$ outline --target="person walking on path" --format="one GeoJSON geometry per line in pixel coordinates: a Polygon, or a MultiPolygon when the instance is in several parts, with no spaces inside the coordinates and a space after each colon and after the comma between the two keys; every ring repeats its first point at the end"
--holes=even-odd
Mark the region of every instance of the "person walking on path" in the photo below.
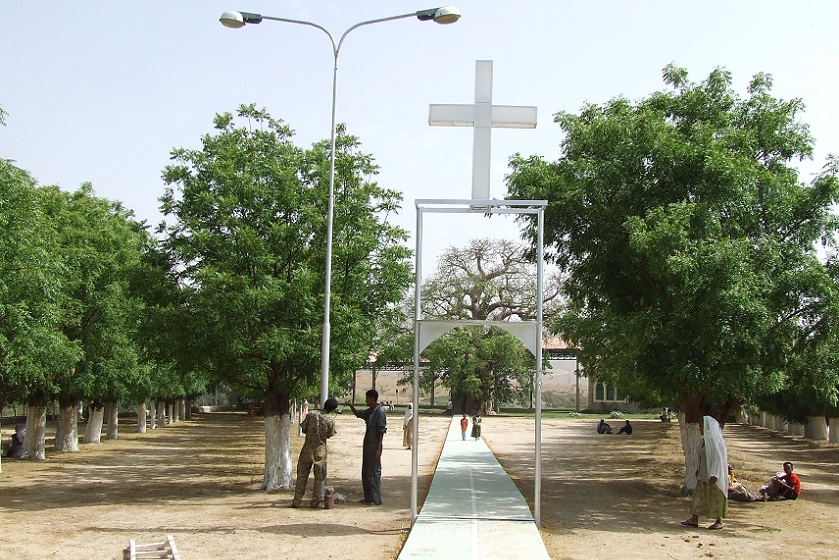
{"type": "Polygon", "coordinates": [[[356,417],[366,421],[366,430],[363,443],[362,482],[365,497],[359,502],[368,505],[381,505],[381,457],[383,446],[383,437],[387,430],[387,416],[378,402],[378,391],[371,389],[366,392],[366,403],[368,407],[366,410],[358,411],[351,402],[347,402],[356,417]]]}
{"type": "Polygon", "coordinates": [[[408,402],[403,423],[403,447],[411,450],[413,439],[413,404],[408,402]]]}
{"type": "Polygon", "coordinates": [[[313,509],[320,506],[323,499],[324,486],[327,472],[327,440],[335,435],[335,426],[334,419],[326,414],[333,412],[337,407],[338,403],[336,399],[331,396],[324,404],[324,414],[320,410],[309,412],[301,422],[300,427],[306,438],[299,455],[297,467],[297,477],[294,496],[291,505],[294,509],[300,507],[306,488],[310,472],[314,469],[314,479],[310,504],[313,509]]]}
{"type": "Polygon", "coordinates": [[[482,419],[480,411],[477,411],[475,415],[472,419],[472,431],[471,435],[476,441],[481,438],[481,425],[482,419]]]}
{"type": "Polygon", "coordinates": [[[716,520],[708,529],[722,529],[723,525],[721,520],[727,513],[728,478],[727,471],[728,464],[727,451],[720,426],[715,418],[708,416],[704,416],[700,425],[700,433],[702,437],[699,450],[699,466],[696,472],[697,482],[690,511],[692,517],[681,522],[682,526],[697,527],[700,514],[716,520]]]}
{"type": "Polygon", "coordinates": [[[464,412],[461,419],[460,418],[460,423],[463,441],[465,441],[469,424],[469,421],[467,416],[464,412]]]}

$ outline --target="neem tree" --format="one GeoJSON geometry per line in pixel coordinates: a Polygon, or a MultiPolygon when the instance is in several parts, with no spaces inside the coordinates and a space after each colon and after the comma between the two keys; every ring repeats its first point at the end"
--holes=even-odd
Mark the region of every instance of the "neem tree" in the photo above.
{"type": "MultiPolygon", "coordinates": [[[[730,73],[717,68],[702,83],[689,82],[686,71],[671,65],[663,70],[664,81],[673,88],[634,103],[619,96],[604,105],[586,105],[580,114],[558,113],[555,119],[566,134],[559,160],[549,163],[540,158],[514,158],[508,184],[511,198],[550,200],[545,217],[545,238],[555,262],[570,275],[566,287],[571,307],[551,327],[582,347],[582,359],[589,373],[622,384],[632,399],[643,401],[653,394],[677,401],[688,422],[685,436],[687,474],[694,471],[698,423],[706,413],[722,420],[740,404],[780,390],[790,382],[789,364],[802,356],[818,325],[826,326],[837,291],[817,253],[818,242],[832,240],[837,221],[832,211],[839,188],[834,160],[809,184],[801,183],[793,162],[811,157],[813,141],[806,125],[799,122],[802,100],[783,101],[770,96],[771,77],[759,73],[750,82],[746,99],[734,93],[730,73]]],[[[694,476],[685,476],[686,490],[695,487],[694,476]]]]}
{"type": "MultiPolygon", "coordinates": [[[[162,211],[175,220],[165,228],[166,247],[176,264],[183,293],[182,311],[188,319],[188,336],[181,337],[189,359],[183,370],[202,369],[242,393],[262,398],[266,432],[265,491],[287,486],[291,483],[290,410],[291,400],[317,391],[323,314],[326,214],[329,144],[321,141],[307,151],[292,144],[292,129],[252,106],[241,106],[237,115],[247,123],[237,128],[231,113],[215,117],[215,134],[203,136],[201,150],[176,149],[172,154],[177,163],[167,168],[163,177],[170,186],[162,199],[162,211]]],[[[342,393],[356,368],[367,361],[374,337],[376,319],[390,304],[400,301],[411,280],[410,251],[404,247],[405,231],[386,223],[387,213],[397,210],[401,196],[364,179],[377,172],[371,156],[361,153],[359,141],[340,130],[337,146],[333,256],[331,386],[342,393]]]]}

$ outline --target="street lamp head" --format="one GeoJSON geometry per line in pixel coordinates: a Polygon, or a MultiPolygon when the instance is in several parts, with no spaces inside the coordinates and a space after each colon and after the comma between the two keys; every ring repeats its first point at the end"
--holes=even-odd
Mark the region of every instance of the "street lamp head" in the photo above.
{"type": "Polygon", "coordinates": [[[245,12],[231,11],[224,11],[219,20],[225,26],[231,28],[240,28],[249,23],[252,24],[257,24],[261,22],[263,18],[260,14],[249,13],[245,12]]]}
{"type": "Polygon", "coordinates": [[[453,6],[447,6],[443,7],[424,10],[416,12],[416,17],[421,21],[425,21],[432,20],[439,24],[445,25],[457,22],[460,18],[461,14],[458,8],[453,6]]]}

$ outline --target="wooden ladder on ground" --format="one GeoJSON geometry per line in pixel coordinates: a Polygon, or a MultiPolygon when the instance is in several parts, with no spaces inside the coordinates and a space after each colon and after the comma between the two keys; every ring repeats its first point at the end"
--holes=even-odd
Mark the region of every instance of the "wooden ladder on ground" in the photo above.
{"type": "Polygon", "coordinates": [[[145,544],[138,544],[133,538],[129,542],[126,558],[129,560],[150,559],[157,559],[180,560],[174,540],[173,536],[169,535],[164,542],[145,544]]]}

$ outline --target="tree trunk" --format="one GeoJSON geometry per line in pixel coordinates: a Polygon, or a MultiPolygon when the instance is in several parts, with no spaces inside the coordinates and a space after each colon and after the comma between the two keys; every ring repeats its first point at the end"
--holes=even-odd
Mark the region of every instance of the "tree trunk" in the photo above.
{"type": "Polygon", "coordinates": [[[30,405],[27,410],[26,430],[24,443],[25,449],[23,458],[27,459],[42,460],[46,459],[45,451],[46,406],[40,405],[30,405]]]}
{"type": "Polygon", "coordinates": [[[177,420],[175,416],[175,406],[173,400],[167,400],[166,407],[168,410],[169,423],[174,424],[177,420]]]}
{"type": "Polygon", "coordinates": [[[71,398],[59,398],[59,416],[54,447],[55,451],[60,452],[79,452],[78,429],[78,412],[79,401],[71,398]]]}
{"type": "Polygon", "coordinates": [[[157,400],[158,419],[158,423],[159,427],[166,427],[166,401],[162,400],[157,400]]]}
{"type": "Polygon", "coordinates": [[[699,453],[701,437],[698,423],[686,423],[684,431],[684,441],[683,441],[685,460],[685,473],[684,484],[680,491],[681,495],[692,495],[696,488],[697,483],[697,479],[695,475],[696,471],[699,467],[699,453]]]}
{"type": "Polygon", "coordinates": [[[768,413],[764,411],[759,412],[760,418],[759,425],[762,427],[767,428],[768,426],[768,413]]]}
{"type": "Polygon", "coordinates": [[[104,410],[103,406],[100,404],[92,404],[89,408],[89,415],[85,433],[85,442],[89,444],[99,444],[101,441],[101,434],[103,422],[104,410]]]}
{"type": "Polygon", "coordinates": [[[109,405],[108,410],[108,414],[106,438],[108,440],[118,440],[118,431],[119,421],[118,417],[119,411],[119,405],[118,401],[112,401],[109,405]]]}
{"type": "Polygon", "coordinates": [[[146,405],[145,400],[140,400],[137,405],[137,433],[146,433],[146,421],[147,423],[146,405]]]}
{"type": "Polygon", "coordinates": [[[818,416],[808,416],[805,426],[805,431],[804,435],[805,439],[817,441],[825,441],[828,439],[827,426],[824,416],[820,415],[818,416]]]}
{"type": "Polygon", "coordinates": [[[177,423],[181,421],[182,416],[181,415],[181,399],[174,399],[172,406],[172,413],[173,423],[177,423]]]}
{"type": "Polygon", "coordinates": [[[839,417],[829,417],[829,436],[828,441],[832,443],[839,443],[839,417]]]}
{"type": "Polygon", "coordinates": [[[265,463],[262,490],[269,491],[291,488],[292,482],[291,432],[290,398],[286,395],[269,394],[264,397],[263,408],[265,419],[265,463]]]}
{"type": "Polygon", "coordinates": [[[798,436],[803,435],[803,425],[793,422],[789,422],[786,427],[786,431],[789,435],[798,436]]]}
{"type": "Polygon", "coordinates": [[[184,407],[183,416],[185,420],[192,420],[192,406],[193,398],[188,398],[184,400],[184,407]]]}
{"type": "Polygon", "coordinates": [[[150,422],[149,429],[152,430],[156,429],[157,425],[157,402],[153,399],[149,402],[150,414],[150,422]]]}

